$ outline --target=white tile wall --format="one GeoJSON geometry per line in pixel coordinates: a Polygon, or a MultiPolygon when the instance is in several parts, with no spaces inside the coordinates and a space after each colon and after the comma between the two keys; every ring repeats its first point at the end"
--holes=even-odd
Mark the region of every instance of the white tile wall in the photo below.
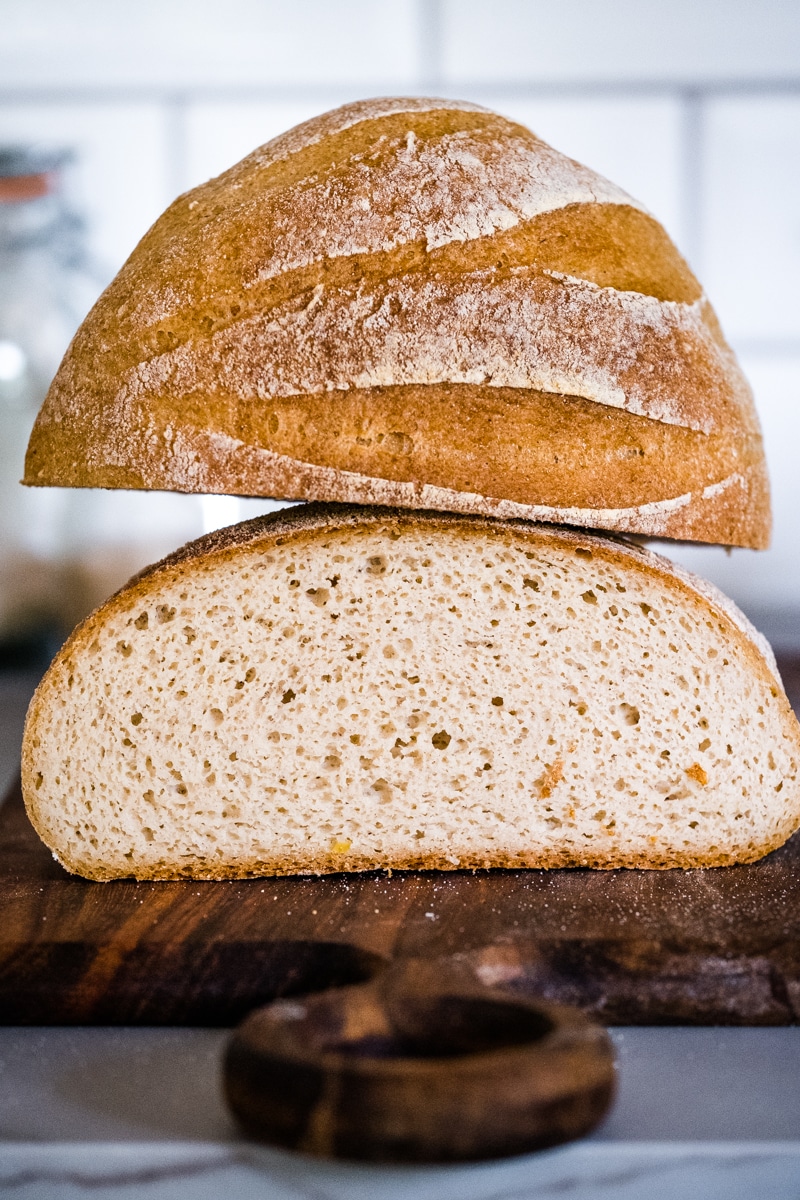
{"type": "Polygon", "coordinates": [[[373,88],[412,83],[418,59],[416,0],[292,0],[286,3],[265,0],[95,0],[1,0],[0,79],[5,87],[103,86],[107,87],[155,85],[169,87],[316,85],[332,82],[373,88]]]}
{"type": "MultiPolygon", "coordinates": [[[[775,545],[766,555],[670,546],[670,552],[714,578],[783,642],[800,647],[800,475],[800,308],[795,281],[800,275],[800,0],[434,0],[211,0],[0,0],[0,141],[30,140],[74,146],[80,155],[76,181],[91,224],[93,250],[114,271],[174,194],[208,178],[290,125],[360,95],[419,91],[475,99],[521,120],[549,141],[623,185],[662,220],[699,272],[752,377],[765,428],[775,497],[775,545]]],[[[207,499],[198,510],[155,497],[143,501],[140,524],[154,523],[171,536],[198,521],[208,527],[231,519],[231,501],[207,499]]],[[[96,515],[99,541],[109,545],[115,521],[127,526],[132,512],[121,499],[105,503],[96,515]]],[[[236,515],[250,515],[264,504],[237,501],[236,515]]]]}
{"type": "Polygon", "coordinates": [[[800,337],[800,93],[792,96],[753,96],[719,99],[709,102],[705,119],[705,151],[702,186],[702,269],[704,282],[730,337],[741,340],[800,337]]]}
{"type": "Polygon", "coordinates": [[[557,81],[648,81],[654,79],[700,82],[722,79],[776,78],[796,75],[800,46],[800,6],[792,0],[640,0],[456,0],[443,0],[444,70],[446,81],[525,80],[534,84],[557,81]]]}

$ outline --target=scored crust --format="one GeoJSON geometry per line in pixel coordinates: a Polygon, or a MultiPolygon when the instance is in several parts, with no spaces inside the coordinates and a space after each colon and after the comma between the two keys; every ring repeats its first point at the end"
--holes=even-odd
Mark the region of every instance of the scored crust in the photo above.
{"type": "MultiPolygon", "coordinates": [[[[430,868],[595,866],[665,867],[712,866],[756,859],[782,843],[800,820],[796,783],[800,730],[783,693],[769,647],[731,603],[710,586],[649,551],[620,541],[513,520],[505,522],[448,514],[330,505],[307,505],[247,522],[197,540],[141,573],[77,629],[61,651],[37,692],[28,715],[23,752],[23,791],[33,825],[67,868],[100,879],[131,873],[81,855],[76,845],[53,838],[53,812],[42,803],[37,780],[57,768],[46,765],[42,756],[54,750],[59,761],[70,763],[70,752],[57,723],[68,699],[73,676],[88,668],[93,658],[103,678],[109,680],[116,669],[107,656],[113,654],[114,629],[129,626],[143,609],[157,609],[172,592],[228,563],[233,568],[252,552],[264,556],[274,547],[309,565],[325,537],[384,530],[389,540],[422,530],[434,548],[438,533],[465,531],[530,539],[531,549],[552,544],[603,564],[632,569],[636,577],[646,577],[679,598],[686,614],[697,613],[733,652],[737,671],[744,671],[749,702],[743,694],[729,697],[733,705],[765,703],[774,709],[770,718],[754,716],[753,730],[736,750],[738,756],[757,754],[778,760],[778,768],[764,768],[763,793],[770,795],[776,769],[783,793],[770,817],[746,846],[703,853],[675,845],[638,846],[634,854],[617,845],[612,855],[593,845],[577,854],[574,847],[528,849],[520,853],[494,852],[486,845],[474,853],[389,853],[378,857],[338,850],[288,853],[276,849],[273,857],[220,862],[195,857],[189,866],[178,862],[152,867],[139,862],[133,872],[139,878],[232,878],[246,875],[366,870],[377,866],[397,869],[430,868]],[[770,720],[763,735],[756,732],[757,721],[770,720]]],[[[109,744],[106,772],[121,752],[109,744]]],[[[557,674],[562,663],[548,660],[547,670],[557,674]]],[[[178,744],[183,736],[179,727],[174,734],[178,744]]]]}
{"type": "Polygon", "coordinates": [[[769,542],[769,497],[760,431],[750,392],[698,283],[660,225],[622,190],[552,149],[521,126],[473,105],[401,98],[345,107],[276,138],[219,177],[177,199],[144,238],[77,333],[35,424],[26,461],[27,484],[162,489],[281,497],[414,503],[501,515],[506,512],[654,535],[763,547],[769,542]]]}

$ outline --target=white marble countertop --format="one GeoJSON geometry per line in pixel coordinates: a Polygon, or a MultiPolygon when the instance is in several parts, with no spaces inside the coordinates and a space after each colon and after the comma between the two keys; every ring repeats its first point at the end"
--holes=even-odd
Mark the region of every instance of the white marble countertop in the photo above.
{"type": "Polygon", "coordinates": [[[588,1139],[560,1149],[499,1162],[448,1168],[394,1168],[323,1162],[256,1146],[241,1139],[225,1109],[219,1086],[219,1062],[227,1031],[193,1029],[71,1028],[0,1028],[0,1195],[51,1200],[84,1197],[135,1197],[139,1200],[267,1197],[271,1200],[523,1200],[538,1197],[681,1200],[796,1199],[800,1194],[800,1029],[745,1029],[627,1028],[612,1030],[619,1063],[619,1097],[605,1125],[588,1139]]]}
{"type": "MultiPolygon", "coordinates": [[[[220,1057],[227,1031],[165,1028],[0,1028],[0,1196],[24,1200],[123,1200],[228,1200],[533,1200],[537,1198],[640,1200],[797,1200],[800,1195],[800,1028],[752,1029],[627,1028],[612,1029],[619,1067],[619,1094],[608,1120],[592,1137],[563,1148],[499,1162],[444,1168],[382,1168],[318,1161],[257,1146],[240,1138],[225,1108],[219,1086],[220,1057]]],[[[7,785],[16,766],[23,713],[34,680],[21,676],[0,680],[0,782],[7,785]]]]}

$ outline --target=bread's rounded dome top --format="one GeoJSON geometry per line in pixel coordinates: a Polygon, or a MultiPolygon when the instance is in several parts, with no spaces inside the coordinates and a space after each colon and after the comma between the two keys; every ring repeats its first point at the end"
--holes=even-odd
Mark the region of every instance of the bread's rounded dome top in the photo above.
{"type": "Polygon", "coordinates": [[[25,483],[121,487],[377,502],[521,516],[644,533],[759,546],[768,541],[769,505],[761,437],[749,389],[693,274],[657,221],[621,189],[556,151],[520,125],[470,103],[415,98],[363,101],[323,115],[276,138],[215,179],[177,198],[146,235],[76,334],[37,421],[28,451],[25,483]]]}

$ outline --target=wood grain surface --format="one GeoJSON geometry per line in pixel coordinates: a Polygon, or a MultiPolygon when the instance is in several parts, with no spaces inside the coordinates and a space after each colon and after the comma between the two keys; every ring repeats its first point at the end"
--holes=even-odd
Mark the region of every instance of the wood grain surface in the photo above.
{"type": "Polygon", "coordinates": [[[800,835],[756,865],[688,871],[555,871],[419,872],[196,883],[91,883],[65,873],[34,835],[16,786],[0,810],[0,1022],[7,1024],[80,1024],[93,1023],[230,1025],[270,999],[368,979],[393,958],[462,955],[483,982],[558,1003],[575,1004],[606,1023],[788,1024],[800,1021],[800,835]]]}
{"type": "Polygon", "coordinates": [[[227,1102],[246,1132],[264,1141],[318,1155],[382,1162],[449,1162],[523,1153],[555,1145],[590,1132],[608,1111],[615,1089],[614,1055],[607,1032],[578,1012],[480,984],[464,963],[445,966],[435,960],[404,959],[367,984],[331,990],[305,999],[277,1001],[252,1013],[238,1029],[227,1046],[223,1073],[227,1102]]]}

